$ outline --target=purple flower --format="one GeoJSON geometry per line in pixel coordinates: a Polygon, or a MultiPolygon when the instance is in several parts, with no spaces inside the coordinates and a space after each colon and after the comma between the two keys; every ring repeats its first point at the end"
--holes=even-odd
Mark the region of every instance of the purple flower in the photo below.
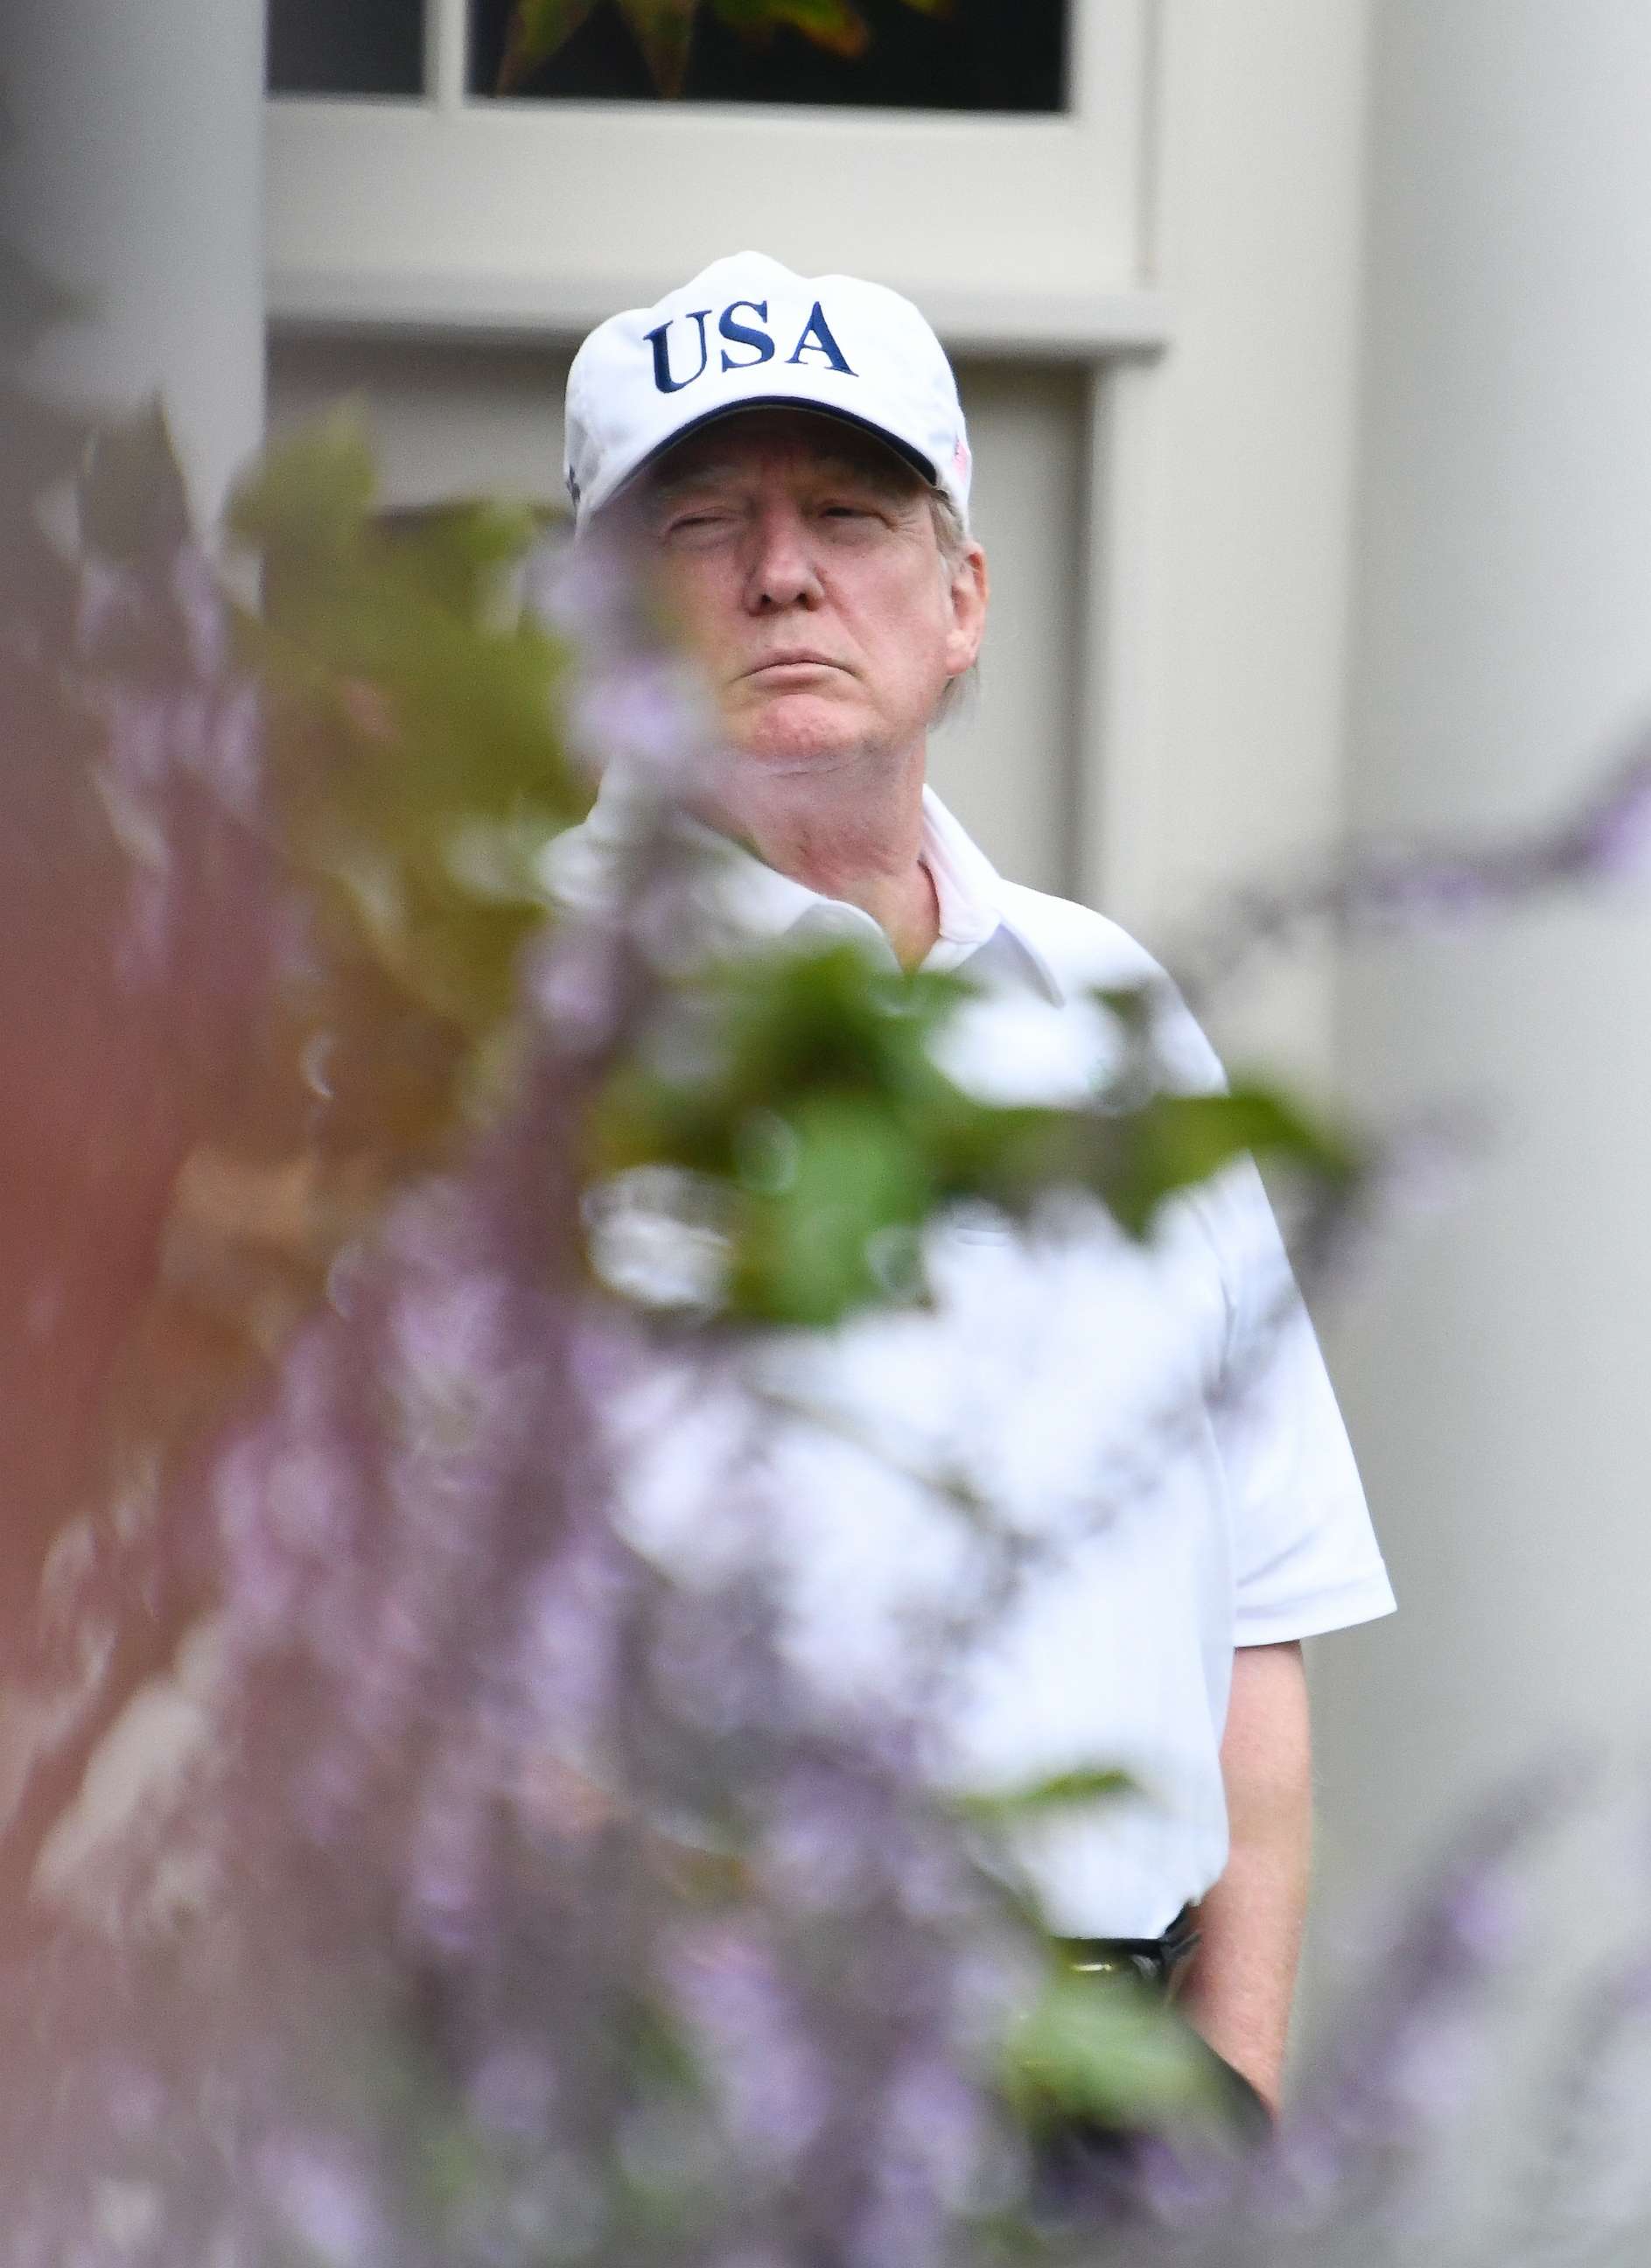
{"type": "Polygon", "coordinates": [[[932,2051],[914,2057],[896,2072],[884,2102],[885,2146],[890,2159],[903,2163],[947,2210],[962,2212],[972,2199],[990,2136],[982,2095],[953,2054],[937,2055],[932,2051]]]}
{"type": "Polygon", "coordinates": [[[636,577],[631,565],[615,543],[588,538],[577,543],[563,541],[542,545],[529,558],[524,571],[523,594],[526,607],[580,647],[599,652],[616,638],[630,633],[637,610],[636,577]]]}
{"type": "Polygon", "coordinates": [[[558,2088],[556,2066],[542,2044],[518,2038],[493,2046],[471,2076],[467,2093],[467,2105],[480,2128],[496,2138],[542,2144],[558,2088]]]}
{"type": "Polygon", "coordinates": [[[230,665],[228,619],[222,586],[212,562],[197,544],[189,543],[178,549],[171,565],[170,589],[184,633],[189,666],[199,679],[210,681],[225,676],[230,665]]]}
{"type": "Polygon", "coordinates": [[[331,2136],[298,2136],[265,2145],[259,2169],[264,2193],[287,2231],[329,2268],[380,2268],[385,2232],[371,2183],[343,2146],[331,2136]]]}
{"type": "Polygon", "coordinates": [[[724,2112],[742,2159],[765,2169],[783,2169],[793,2164],[816,2135],[832,2106],[829,2081],[778,1971],[774,1952],[730,1923],[719,1922],[681,1933],[667,1948],[666,1968],[721,2091],[724,2112]]]}
{"type": "Polygon", "coordinates": [[[1558,862],[1565,872],[1582,879],[1643,878],[1651,865],[1651,753],[1632,757],[1609,787],[1559,837],[1558,862]]]}
{"type": "Polygon", "coordinates": [[[623,1004],[623,972],[618,938],[601,935],[593,926],[582,926],[573,936],[558,938],[529,959],[524,980],[525,1002],[559,1052],[575,1057],[596,1055],[614,1038],[623,1004]]]}
{"type": "Polygon", "coordinates": [[[404,1915],[416,1939],[449,1957],[474,1954],[494,1918],[487,1909],[487,1809],[496,1778],[479,1756],[453,1742],[431,1772],[404,1863],[407,1888],[404,1915]]]}
{"type": "Polygon", "coordinates": [[[599,770],[617,763],[639,776],[677,788],[689,781],[705,737],[708,718],[697,680],[685,663],[672,658],[636,659],[623,667],[587,678],[579,688],[571,706],[569,725],[577,746],[599,770]]]}

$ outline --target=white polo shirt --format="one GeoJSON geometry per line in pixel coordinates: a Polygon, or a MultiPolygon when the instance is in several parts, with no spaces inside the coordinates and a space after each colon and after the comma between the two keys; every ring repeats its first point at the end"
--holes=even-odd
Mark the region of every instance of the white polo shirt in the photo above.
{"type": "MultiPolygon", "coordinates": [[[[932,1223],[925,1248],[934,1305],[866,1314],[827,1332],[757,1334],[734,1366],[660,1371],[608,1411],[631,1535],[686,1582],[758,1558],[774,1575],[792,1655],[829,1710],[916,1706],[930,1724],[936,1777],[949,1786],[1000,1790],[1087,1766],[1122,1767],[1135,1784],[1128,1796],[1049,1811],[1014,1834],[1014,1855],[1058,1934],[1153,1936],[1220,1874],[1228,1843],[1219,1755],[1235,1646],[1303,1638],[1384,1615],[1394,1603],[1329,1381],[1257,1175],[1248,1161],[1164,1210],[1149,1241],[1132,1244],[1093,1199],[1057,1194],[1026,1233],[976,1208],[932,1223]]],[[[1092,991],[1165,982],[1142,947],[1091,909],[1005,881],[932,792],[925,792],[923,850],[939,899],[940,938],[924,967],[965,972],[981,989],[945,1036],[944,1068],[992,1101],[1081,1101],[1105,1076],[1120,1034],[1092,991]]],[[[718,837],[692,915],[708,952],[754,942],[851,937],[894,961],[886,936],[860,909],[821,896],[718,837]]],[[[552,883],[571,908],[598,902],[613,888],[630,833],[623,790],[607,785],[587,822],[555,846],[552,883]]],[[[1221,1079],[1212,1050],[1166,985],[1161,1043],[1177,1085],[1207,1090],[1221,1079]]]]}

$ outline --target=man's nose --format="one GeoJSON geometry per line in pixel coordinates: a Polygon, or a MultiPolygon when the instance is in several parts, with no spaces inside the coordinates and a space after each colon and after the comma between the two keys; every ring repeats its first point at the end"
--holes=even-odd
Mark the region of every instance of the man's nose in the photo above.
{"type": "Polygon", "coordinates": [[[817,605],[824,593],[814,563],[807,520],[794,507],[776,507],[760,513],[751,528],[751,550],[744,593],[748,610],[759,615],[798,605],[808,608],[817,605]]]}

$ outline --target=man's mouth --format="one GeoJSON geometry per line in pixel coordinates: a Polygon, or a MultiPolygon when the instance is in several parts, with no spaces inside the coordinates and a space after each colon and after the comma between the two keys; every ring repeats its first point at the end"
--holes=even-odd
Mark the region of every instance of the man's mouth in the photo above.
{"type": "Polygon", "coordinates": [[[767,657],[749,666],[742,674],[752,678],[792,672],[804,673],[822,670],[840,670],[844,666],[827,655],[813,650],[798,649],[783,651],[767,657]]]}

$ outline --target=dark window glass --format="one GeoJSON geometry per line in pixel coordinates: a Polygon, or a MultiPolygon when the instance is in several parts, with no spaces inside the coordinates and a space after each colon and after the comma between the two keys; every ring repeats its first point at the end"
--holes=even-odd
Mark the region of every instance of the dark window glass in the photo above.
{"type": "MultiPolygon", "coordinates": [[[[832,55],[790,28],[778,28],[758,40],[719,21],[711,0],[705,0],[697,17],[682,96],[688,101],[875,107],[962,111],[1050,113],[1064,108],[1070,0],[954,0],[942,15],[922,14],[898,0],[856,0],[872,36],[865,53],[855,59],[832,55]]],[[[618,0],[603,0],[560,49],[509,92],[530,99],[655,99],[658,93],[618,0]]],[[[471,0],[471,92],[496,94],[513,0],[471,0]]]]}
{"type": "Polygon", "coordinates": [[[416,96],[424,92],[424,0],[269,0],[267,80],[271,93],[416,96]]]}

